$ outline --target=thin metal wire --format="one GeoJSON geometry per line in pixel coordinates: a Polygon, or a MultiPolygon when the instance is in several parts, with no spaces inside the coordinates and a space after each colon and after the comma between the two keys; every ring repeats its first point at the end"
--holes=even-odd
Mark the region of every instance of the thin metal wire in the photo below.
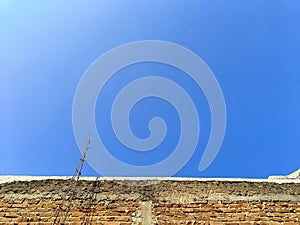
{"type": "Polygon", "coordinates": [[[79,162],[71,179],[69,189],[63,199],[62,202],[57,208],[55,212],[54,217],[53,225],[58,224],[65,224],[65,222],[69,214],[70,209],[72,204],[72,200],[73,200],[77,193],[77,188],[79,179],[81,175],[82,170],[88,150],[90,149],[89,144],[90,146],[90,142],[89,135],[88,137],[85,144],[84,150],[81,157],[79,162]]]}
{"type": "Polygon", "coordinates": [[[96,206],[95,203],[97,194],[96,189],[99,188],[100,184],[100,177],[97,177],[94,183],[92,191],[90,194],[89,199],[89,201],[85,209],[86,214],[84,220],[85,220],[83,224],[86,225],[92,224],[92,219],[94,214],[96,210],[96,206]]]}

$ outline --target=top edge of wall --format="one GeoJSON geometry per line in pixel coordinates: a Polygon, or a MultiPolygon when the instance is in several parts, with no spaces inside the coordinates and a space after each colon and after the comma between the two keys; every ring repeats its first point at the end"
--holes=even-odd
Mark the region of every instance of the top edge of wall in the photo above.
{"type": "MultiPolygon", "coordinates": [[[[271,176],[267,179],[249,178],[206,178],[184,177],[99,177],[98,180],[116,181],[144,181],[142,180],[149,181],[153,181],[157,180],[162,181],[189,181],[208,182],[212,181],[231,182],[252,182],[257,183],[261,182],[276,183],[300,183],[300,178],[291,178],[288,176],[271,176]]],[[[45,180],[49,179],[58,180],[64,180],[71,179],[73,176],[29,176],[7,175],[2,175],[0,178],[0,183],[7,183],[17,181],[28,181],[45,180]]],[[[96,180],[96,176],[90,177],[92,176],[82,176],[79,180],[92,181],[96,180]]]]}

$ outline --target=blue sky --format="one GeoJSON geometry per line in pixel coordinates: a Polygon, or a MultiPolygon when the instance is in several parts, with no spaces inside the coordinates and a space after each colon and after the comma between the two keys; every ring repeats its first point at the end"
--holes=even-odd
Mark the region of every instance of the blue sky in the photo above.
{"type": "MultiPolygon", "coordinates": [[[[189,162],[175,176],[210,177],[266,177],[272,174],[287,174],[299,168],[300,144],[300,70],[299,66],[300,52],[300,1],[270,0],[224,1],[220,0],[206,1],[56,1],[43,2],[33,1],[20,2],[2,0],[0,6],[0,174],[49,175],[71,175],[80,157],[80,153],[74,137],[72,125],[72,105],[76,88],[85,71],[94,60],[113,48],[126,43],[142,40],[161,40],[173,42],[188,48],[200,56],[214,73],[223,91],[227,110],[227,128],[223,144],[217,157],[207,170],[199,173],[198,166],[210,131],[209,114],[203,93],[199,90],[194,95],[199,100],[203,125],[199,146],[189,162]]],[[[138,161],[117,148],[116,141],[107,133],[104,142],[112,148],[112,153],[121,159],[135,164],[152,163],[170,152],[178,136],[178,119],[176,113],[168,104],[158,99],[147,99],[140,108],[132,111],[132,118],[150,110],[153,115],[161,113],[171,127],[166,152],[160,155],[152,155],[144,161],[138,161]],[[157,104],[161,112],[146,108],[146,104],[157,104]]],[[[99,98],[96,108],[96,118],[99,131],[108,128],[101,117],[97,113],[100,109],[108,110],[99,98]]],[[[130,72],[146,70],[159,74],[164,68],[148,64],[141,67],[133,68],[130,72]]],[[[133,124],[133,131],[141,137],[147,136],[140,123],[133,124]]],[[[83,175],[98,175],[87,163],[83,171],[83,175]]],[[[112,82],[107,88],[116,91],[117,86],[112,82]]],[[[187,84],[193,93],[193,86],[187,84]]]]}

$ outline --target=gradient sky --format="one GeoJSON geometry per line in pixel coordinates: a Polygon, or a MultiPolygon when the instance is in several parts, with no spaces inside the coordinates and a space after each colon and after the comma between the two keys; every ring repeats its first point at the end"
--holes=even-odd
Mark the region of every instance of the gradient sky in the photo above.
{"type": "MultiPolygon", "coordinates": [[[[0,174],[41,175],[72,175],[80,156],[73,133],[72,122],[72,107],[75,91],[79,81],[90,64],[97,58],[109,50],[122,44],[142,40],[162,40],[177,43],[191,50],[200,56],[214,73],[223,91],[227,109],[227,130],[221,150],[215,160],[208,169],[203,172],[197,170],[209,133],[209,110],[204,109],[200,116],[203,120],[203,135],[200,139],[199,147],[185,167],[175,176],[210,177],[266,177],[272,174],[289,174],[300,167],[300,38],[300,0],[252,0],[240,1],[236,0],[190,1],[31,1],[26,2],[2,0],[0,6],[0,174]]],[[[178,117],[167,104],[157,99],[148,99],[142,103],[141,107],[133,110],[132,118],[149,109],[153,114],[162,113],[173,127],[166,146],[173,146],[178,136],[178,117]],[[161,112],[146,108],[147,104],[157,104],[161,112]]],[[[153,155],[144,161],[138,161],[116,147],[116,143],[108,132],[104,137],[106,144],[110,145],[114,154],[122,160],[139,165],[156,162],[162,155],[153,155]]],[[[148,71],[159,73],[165,69],[156,65],[146,64],[129,71],[148,71]]],[[[147,137],[141,123],[133,124],[133,130],[141,137],[147,137]]],[[[83,175],[98,175],[87,163],[83,170],[83,175]]],[[[106,128],[102,118],[96,113],[96,119],[100,130],[106,128]]],[[[203,94],[198,90],[199,96],[195,94],[203,104],[201,108],[207,108],[203,94]]],[[[95,111],[107,110],[104,103],[99,100],[95,111]]],[[[112,81],[105,99],[109,99],[109,89],[116,91],[118,86],[112,81]]],[[[168,147],[163,154],[169,154],[172,150],[168,147]]]]}

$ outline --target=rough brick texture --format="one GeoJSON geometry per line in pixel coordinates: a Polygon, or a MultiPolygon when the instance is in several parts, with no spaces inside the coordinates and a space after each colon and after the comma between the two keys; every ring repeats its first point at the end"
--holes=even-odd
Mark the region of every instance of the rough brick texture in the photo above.
{"type": "MultiPolygon", "coordinates": [[[[300,183],[291,183],[263,182],[196,180],[164,180],[160,181],[150,180],[123,181],[101,180],[97,182],[84,180],[79,182],[77,193],[73,198],[66,224],[97,224],[118,225],[141,224],[200,224],[229,225],[240,224],[249,225],[260,224],[271,225],[282,224],[287,225],[300,224],[300,183]]],[[[0,224],[53,224],[57,207],[62,203],[62,197],[65,196],[70,187],[70,180],[49,179],[37,181],[18,181],[0,184],[0,224]]]]}

